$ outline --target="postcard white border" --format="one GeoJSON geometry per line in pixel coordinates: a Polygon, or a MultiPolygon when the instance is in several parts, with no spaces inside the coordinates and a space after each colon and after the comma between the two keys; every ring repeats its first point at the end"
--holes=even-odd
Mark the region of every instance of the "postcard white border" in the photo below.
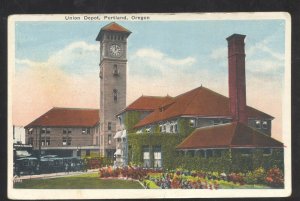
{"type": "MultiPolygon", "coordinates": [[[[145,13],[135,14],[67,14],[67,16],[88,16],[92,17],[101,16],[127,16],[128,21],[141,21],[132,19],[132,16],[150,17],[150,21],[173,21],[196,20],[256,20],[279,19],[285,20],[285,77],[283,99],[284,108],[282,122],[283,132],[282,140],[285,145],[284,152],[285,164],[285,185],[284,189],[223,189],[216,190],[196,189],[189,190],[185,189],[178,190],[170,189],[157,190],[151,189],[133,190],[113,189],[109,190],[103,189],[88,190],[84,189],[76,190],[56,190],[18,189],[13,189],[13,171],[12,167],[13,161],[12,117],[12,86],[15,70],[15,22],[22,21],[65,21],[65,14],[53,15],[13,15],[8,17],[8,140],[8,172],[7,176],[8,196],[11,199],[107,199],[130,198],[211,198],[250,197],[286,197],[291,195],[292,190],[291,175],[291,18],[288,12],[256,12],[252,13],[165,13],[149,14],[145,13]]],[[[102,20],[94,21],[124,21],[126,20],[102,20]]],[[[80,20],[68,20],[71,21],[87,21],[82,19],[80,20]]]]}

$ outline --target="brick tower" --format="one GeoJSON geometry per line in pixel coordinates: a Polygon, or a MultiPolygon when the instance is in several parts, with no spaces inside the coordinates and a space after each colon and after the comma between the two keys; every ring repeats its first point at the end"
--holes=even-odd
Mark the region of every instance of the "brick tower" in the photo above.
{"type": "Polygon", "coordinates": [[[127,50],[127,39],[131,32],[123,27],[114,22],[102,27],[96,39],[98,41],[100,41],[100,75],[99,73],[100,81],[100,151],[100,155],[112,158],[116,149],[116,144],[113,137],[116,132],[116,125],[117,121],[116,114],[126,107],[126,94],[127,50]]]}
{"type": "Polygon", "coordinates": [[[247,120],[246,103],[246,91],[245,68],[245,48],[244,50],[245,45],[244,40],[246,36],[238,34],[233,34],[227,38],[228,44],[228,61],[229,83],[229,87],[230,109],[233,121],[241,122],[247,124],[248,118],[247,120]]]}

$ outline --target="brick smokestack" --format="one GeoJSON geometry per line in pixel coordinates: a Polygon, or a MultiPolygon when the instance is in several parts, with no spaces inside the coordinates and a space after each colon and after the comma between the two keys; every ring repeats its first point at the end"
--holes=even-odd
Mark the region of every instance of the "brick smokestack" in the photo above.
{"type": "Polygon", "coordinates": [[[238,34],[233,34],[227,38],[228,46],[228,61],[229,83],[229,89],[230,109],[233,121],[247,124],[248,120],[246,110],[246,91],[245,68],[245,48],[244,50],[245,45],[244,40],[246,36],[238,34]]]}

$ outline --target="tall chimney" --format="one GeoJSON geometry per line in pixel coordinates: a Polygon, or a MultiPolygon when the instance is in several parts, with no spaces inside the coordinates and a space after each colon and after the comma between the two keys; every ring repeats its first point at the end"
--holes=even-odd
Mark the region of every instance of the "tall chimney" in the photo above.
{"type": "Polygon", "coordinates": [[[229,83],[229,89],[230,109],[233,121],[235,121],[247,124],[248,120],[246,110],[246,91],[245,68],[245,51],[244,47],[245,45],[244,40],[246,36],[238,34],[233,34],[227,38],[228,46],[228,61],[229,83]]]}

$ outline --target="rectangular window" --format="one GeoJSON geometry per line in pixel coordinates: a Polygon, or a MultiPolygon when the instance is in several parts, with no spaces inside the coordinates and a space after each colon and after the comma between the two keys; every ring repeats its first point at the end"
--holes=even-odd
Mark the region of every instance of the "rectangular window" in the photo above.
{"type": "Polygon", "coordinates": [[[112,143],[111,138],[111,134],[109,134],[108,137],[108,144],[111,144],[112,143]]]}
{"type": "Polygon", "coordinates": [[[239,149],[239,153],[240,152],[242,156],[249,156],[251,153],[251,149],[245,148],[243,149],[239,149]]]}
{"type": "Polygon", "coordinates": [[[162,167],[162,161],[161,150],[161,146],[154,146],[153,149],[154,153],[153,151],[154,157],[154,166],[155,168],[159,168],[162,167]]]}
{"type": "Polygon", "coordinates": [[[28,138],[28,143],[29,145],[33,145],[33,137],[29,137],[31,138],[28,138]]]}
{"type": "Polygon", "coordinates": [[[112,127],[111,122],[108,122],[108,130],[109,130],[113,129],[111,127],[111,125],[112,127]]]}
{"type": "Polygon", "coordinates": [[[159,132],[162,132],[162,125],[159,125],[159,132]]]}
{"type": "Polygon", "coordinates": [[[143,149],[143,155],[144,167],[150,167],[150,150],[148,146],[144,146],[143,149]]]}
{"type": "Polygon", "coordinates": [[[82,128],[82,134],[90,134],[90,128],[82,128]]]}
{"type": "Polygon", "coordinates": [[[209,150],[206,150],[206,158],[208,158],[213,156],[213,151],[211,149],[207,149],[209,150]]]}
{"type": "Polygon", "coordinates": [[[46,146],[49,146],[50,144],[50,137],[46,137],[46,146]]]}
{"type": "Polygon", "coordinates": [[[195,153],[197,155],[195,156],[205,157],[205,150],[199,150],[195,153]]]}
{"type": "Polygon", "coordinates": [[[68,137],[67,140],[67,145],[71,145],[72,138],[70,137],[68,137]]]}
{"type": "Polygon", "coordinates": [[[272,149],[270,148],[264,148],[263,151],[263,155],[271,155],[272,153],[272,149]]]}
{"type": "Polygon", "coordinates": [[[176,122],[174,125],[174,132],[177,133],[178,133],[178,126],[176,122]]]}
{"type": "Polygon", "coordinates": [[[170,133],[173,133],[173,125],[171,125],[170,128],[170,133]]]}
{"type": "Polygon", "coordinates": [[[42,128],[41,131],[42,134],[45,134],[46,132],[46,128],[42,128]]]}
{"type": "Polygon", "coordinates": [[[72,132],[73,131],[69,128],[64,128],[63,130],[63,134],[71,134],[72,132]]]}
{"type": "Polygon", "coordinates": [[[42,137],[41,140],[41,146],[45,146],[45,137],[42,137]]]}
{"type": "Polygon", "coordinates": [[[63,146],[66,146],[67,144],[67,138],[65,137],[63,137],[63,146]]]}
{"type": "Polygon", "coordinates": [[[213,156],[216,157],[221,157],[222,155],[222,150],[220,149],[217,149],[213,150],[213,156]]]}
{"type": "Polygon", "coordinates": [[[46,133],[49,134],[50,134],[50,130],[51,132],[50,128],[46,128],[46,133]]]}

